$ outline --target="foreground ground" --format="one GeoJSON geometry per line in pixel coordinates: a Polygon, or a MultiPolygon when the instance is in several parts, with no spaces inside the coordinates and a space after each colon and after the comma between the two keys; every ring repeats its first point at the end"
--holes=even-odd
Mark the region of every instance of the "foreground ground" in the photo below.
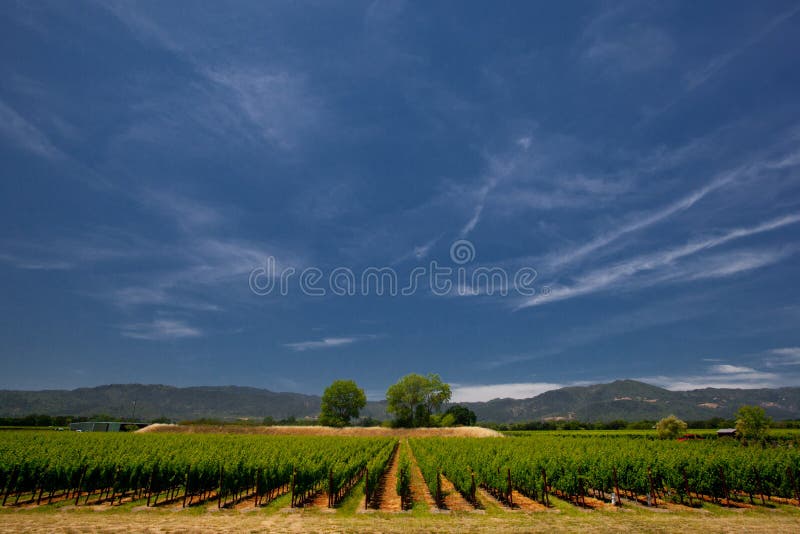
{"type": "Polygon", "coordinates": [[[65,532],[88,531],[111,532],[379,532],[440,532],[445,533],[486,532],[576,531],[615,532],[800,532],[800,509],[783,505],[773,509],[730,509],[708,504],[699,510],[669,511],[634,506],[605,510],[584,510],[556,499],[551,510],[540,512],[509,512],[490,505],[485,510],[466,512],[434,512],[424,505],[403,513],[363,512],[363,493],[356,492],[339,509],[332,511],[314,508],[289,510],[285,497],[260,510],[217,510],[209,507],[162,509],[132,505],[112,508],[103,506],[83,508],[46,506],[33,509],[0,509],[0,532],[65,532]]]}

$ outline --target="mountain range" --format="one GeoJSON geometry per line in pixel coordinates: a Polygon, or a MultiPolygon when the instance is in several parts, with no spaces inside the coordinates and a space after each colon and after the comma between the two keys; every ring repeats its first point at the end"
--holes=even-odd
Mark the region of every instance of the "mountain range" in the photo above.
{"type": "MultiPolygon", "coordinates": [[[[569,387],[549,391],[528,399],[495,399],[490,401],[461,403],[474,411],[479,420],[501,423],[540,420],[558,420],[573,419],[587,422],[621,420],[635,421],[648,419],[653,420],[672,414],[687,420],[698,420],[716,417],[731,418],[740,405],[761,405],[776,420],[800,418],[800,386],[771,389],[726,389],[708,388],[689,391],[672,391],[634,380],[619,380],[612,383],[569,387]]],[[[17,417],[33,414],[87,416],[107,414],[120,419],[139,418],[146,420],[162,417],[177,420],[208,418],[231,420],[246,418],[260,420],[268,415],[278,420],[292,416],[299,419],[316,417],[319,412],[321,396],[272,391],[257,388],[232,386],[210,387],[177,387],[162,385],[116,384],[70,390],[46,390],[38,391],[0,390],[0,416],[17,417]]],[[[378,419],[387,419],[385,401],[370,401],[361,415],[378,419]]]]}

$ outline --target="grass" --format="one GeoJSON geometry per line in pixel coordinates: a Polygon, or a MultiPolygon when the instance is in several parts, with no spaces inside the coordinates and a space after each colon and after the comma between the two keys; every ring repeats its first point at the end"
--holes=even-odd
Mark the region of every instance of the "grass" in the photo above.
{"type": "Polygon", "coordinates": [[[290,513],[278,502],[253,512],[242,512],[230,510],[210,511],[203,506],[185,510],[159,509],[132,511],[117,508],[100,511],[46,507],[50,510],[0,509],[0,531],[119,531],[120,525],[131,531],[151,530],[166,531],[204,531],[237,532],[242,531],[331,532],[354,531],[409,532],[436,532],[459,533],[483,531],[510,532],[593,530],[603,532],[627,532],[703,531],[707,533],[739,531],[758,532],[790,532],[800,530],[800,511],[795,507],[781,507],[777,510],[733,510],[708,504],[698,511],[660,512],[638,507],[627,507],[618,511],[586,511],[554,498],[554,505],[561,513],[488,512],[484,514],[468,513],[430,513],[425,508],[402,514],[374,513],[358,513],[359,500],[355,491],[352,499],[347,499],[334,514],[308,510],[298,513],[290,513]]]}

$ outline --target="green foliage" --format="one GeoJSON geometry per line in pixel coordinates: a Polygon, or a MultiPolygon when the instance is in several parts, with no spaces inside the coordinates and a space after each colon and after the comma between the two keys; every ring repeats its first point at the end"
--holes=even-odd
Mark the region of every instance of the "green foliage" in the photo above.
{"type": "Polygon", "coordinates": [[[320,423],[327,426],[343,427],[349,424],[350,420],[358,417],[360,409],[366,407],[366,397],[362,388],[361,390],[353,380],[336,380],[326,389],[322,397],[320,418],[320,423]]]}
{"type": "Polygon", "coordinates": [[[401,497],[402,505],[404,509],[410,508],[412,504],[411,481],[411,462],[406,451],[406,447],[401,445],[398,462],[396,485],[396,492],[401,497]]]}
{"type": "Polygon", "coordinates": [[[328,482],[332,472],[333,491],[338,491],[370,464],[380,473],[397,440],[387,438],[194,434],[147,434],[10,431],[0,433],[0,487],[21,492],[74,490],[80,484],[81,490],[90,492],[112,487],[116,495],[150,487],[155,493],[181,487],[195,494],[218,491],[229,496],[257,486],[262,495],[289,483],[295,471],[294,494],[301,494],[328,482]]]}
{"type": "Polygon", "coordinates": [[[431,415],[440,409],[442,405],[450,399],[451,395],[450,385],[442,382],[439,376],[435,374],[421,375],[413,373],[405,376],[387,390],[387,412],[394,415],[397,426],[412,426],[416,427],[429,426],[431,422],[431,415]]]}
{"type": "Polygon", "coordinates": [[[737,432],[742,438],[756,440],[763,439],[766,435],[772,420],[766,414],[763,408],[756,406],[752,406],[744,405],[739,408],[736,415],[736,428],[737,432]]]}
{"type": "Polygon", "coordinates": [[[656,425],[657,436],[661,439],[674,439],[685,433],[687,429],[687,424],[673,415],[667,417],[660,420],[656,425]]]}
{"type": "Polygon", "coordinates": [[[445,415],[450,415],[453,419],[453,423],[445,425],[443,424],[440,426],[452,426],[456,425],[467,426],[474,426],[477,420],[476,414],[471,410],[464,406],[460,405],[453,405],[446,410],[445,415]]]}
{"type": "Polygon", "coordinates": [[[477,485],[486,487],[494,495],[502,497],[508,494],[508,476],[509,470],[513,488],[534,499],[541,500],[544,487],[542,471],[546,473],[548,487],[568,496],[576,496],[590,488],[610,494],[614,486],[614,468],[621,489],[643,496],[649,492],[651,476],[655,488],[662,488],[682,500],[687,498],[686,489],[718,499],[724,497],[726,487],[730,495],[740,494],[753,495],[761,493],[790,499],[794,494],[792,477],[797,478],[800,464],[800,449],[791,445],[764,448],[744,447],[735,441],[710,439],[687,442],[621,437],[594,436],[585,434],[557,436],[538,433],[531,436],[500,439],[449,438],[425,438],[411,439],[410,444],[431,492],[435,492],[437,475],[440,470],[466,498],[473,489],[472,476],[474,471],[477,485]]]}

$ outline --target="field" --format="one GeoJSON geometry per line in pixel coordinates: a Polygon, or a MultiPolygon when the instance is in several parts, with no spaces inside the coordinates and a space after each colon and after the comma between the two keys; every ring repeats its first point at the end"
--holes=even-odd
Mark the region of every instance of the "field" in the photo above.
{"type": "Polygon", "coordinates": [[[618,530],[797,531],[800,527],[800,452],[796,437],[787,436],[768,446],[743,446],[729,439],[682,442],[653,440],[645,436],[536,433],[504,438],[432,437],[433,431],[364,436],[290,435],[235,435],[165,432],[102,434],[10,431],[0,434],[0,486],[3,502],[0,512],[0,531],[137,530],[166,531],[188,530],[375,531],[442,531],[618,530]]]}

